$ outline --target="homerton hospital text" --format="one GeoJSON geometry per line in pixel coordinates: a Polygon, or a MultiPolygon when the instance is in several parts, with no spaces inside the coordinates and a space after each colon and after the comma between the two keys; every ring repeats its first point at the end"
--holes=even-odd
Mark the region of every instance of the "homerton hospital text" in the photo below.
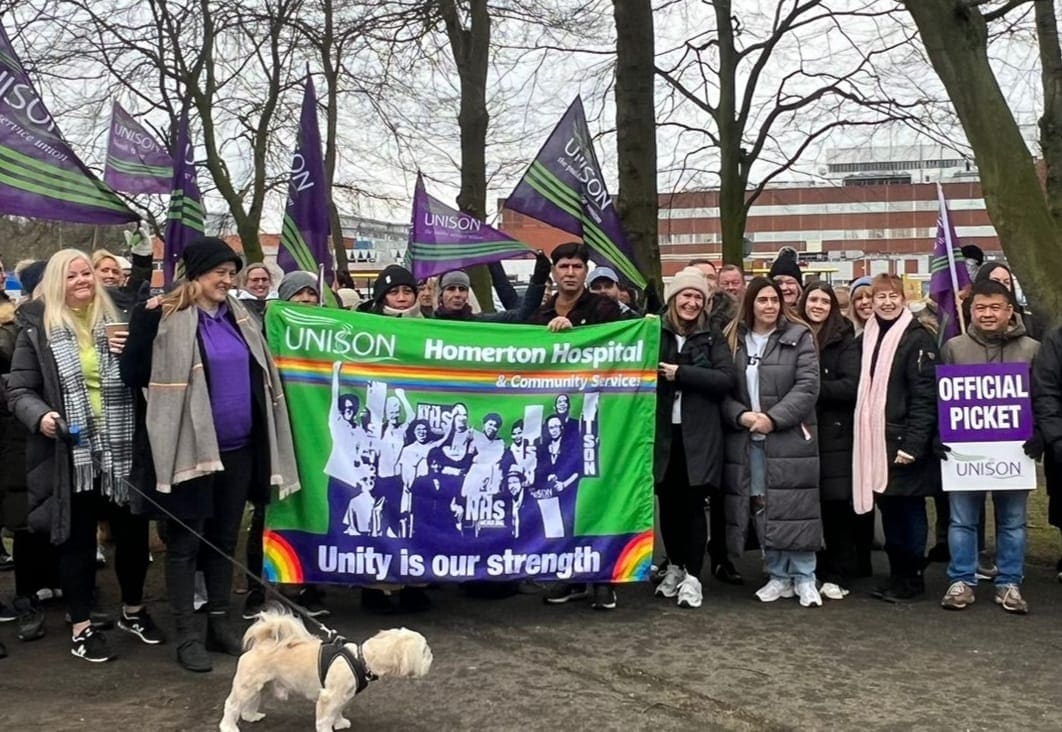
{"type": "Polygon", "coordinates": [[[644,355],[644,342],[640,340],[629,345],[610,340],[607,344],[580,348],[567,343],[555,343],[552,347],[486,346],[452,345],[440,339],[429,338],[425,342],[424,359],[451,362],[462,361],[485,363],[522,365],[551,363],[558,364],[581,365],[596,369],[603,364],[617,362],[642,363],[644,355]]]}

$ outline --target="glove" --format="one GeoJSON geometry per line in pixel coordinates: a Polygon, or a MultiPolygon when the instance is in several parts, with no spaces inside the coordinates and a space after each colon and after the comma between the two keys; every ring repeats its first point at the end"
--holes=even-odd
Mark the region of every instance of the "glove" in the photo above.
{"type": "Polygon", "coordinates": [[[1039,461],[1043,456],[1044,452],[1044,444],[1042,436],[1038,431],[1034,431],[1033,437],[1023,443],[1022,447],[1025,454],[1031,459],[1039,461]]]}
{"type": "Polygon", "coordinates": [[[942,443],[938,440],[936,440],[933,449],[933,456],[942,461],[947,461],[948,455],[952,450],[949,446],[942,443]]]}
{"type": "Polygon", "coordinates": [[[545,284],[550,276],[552,269],[552,264],[550,259],[540,250],[536,252],[536,259],[534,269],[531,280],[532,284],[545,284]]]}
{"type": "Polygon", "coordinates": [[[146,223],[141,223],[137,230],[123,232],[126,240],[127,245],[133,255],[142,256],[151,256],[153,253],[153,239],[151,235],[150,230],[146,223]]]}

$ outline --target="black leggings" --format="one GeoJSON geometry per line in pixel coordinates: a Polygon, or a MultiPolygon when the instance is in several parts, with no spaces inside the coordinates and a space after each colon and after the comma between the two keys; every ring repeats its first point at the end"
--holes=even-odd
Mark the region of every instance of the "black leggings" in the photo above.
{"type": "Polygon", "coordinates": [[[708,533],[704,502],[705,492],[703,486],[690,486],[680,427],[676,425],[673,431],[668,465],[663,481],[656,486],[659,504],[661,533],[669,561],[699,578],[703,568],[708,533]]]}
{"type": "Polygon", "coordinates": [[[33,533],[24,528],[13,530],[13,550],[15,557],[15,597],[33,598],[36,592],[43,588],[59,588],[58,555],[56,547],[52,545],[47,534],[41,533],[33,533]]]}
{"type": "Polygon", "coordinates": [[[224,470],[213,475],[211,488],[214,512],[210,518],[183,521],[194,533],[171,519],[167,521],[166,585],[172,610],[178,619],[191,617],[193,610],[195,573],[200,552],[200,535],[223,552],[224,557],[211,547],[203,545],[200,565],[204,574],[208,597],[207,612],[223,613],[229,610],[233,576],[233,566],[229,558],[234,556],[252,472],[252,448],[244,448],[220,454],[224,470]]]}
{"type": "Polygon", "coordinates": [[[860,575],[859,548],[858,532],[860,528],[860,524],[851,504],[846,500],[823,500],[821,506],[824,548],[817,553],[817,562],[816,573],[823,582],[835,583],[845,588],[849,587],[852,580],[860,575]]]}
{"type": "MultiPolygon", "coordinates": [[[[264,553],[263,540],[266,505],[255,503],[253,507],[252,518],[249,526],[246,550],[247,567],[255,577],[263,578],[264,553]]],[[[248,584],[248,590],[261,589],[259,584],[249,579],[248,584]]]]}
{"type": "Polygon", "coordinates": [[[121,602],[128,607],[142,605],[144,584],[148,563],[148,518],[131,514],[129,507],[117,507],[94,490],[71,495],[70,532],[68,539],[58,546],[60,584],[69,608],[72,624],[89,621],[94,597],[96,574],[97,525],[100,520],[109,520],[115,548],[114,566],[121,592],[121,602]]]}

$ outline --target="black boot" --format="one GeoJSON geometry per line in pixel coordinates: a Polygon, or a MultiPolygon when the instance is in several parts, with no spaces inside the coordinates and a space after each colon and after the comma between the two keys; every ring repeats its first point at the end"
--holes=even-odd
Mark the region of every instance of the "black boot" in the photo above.
{"type": "Polygon", "coordinates": [[[208,613],[206,646],[207,650],[224,653],[234,656],[239,656],[242,652],[242,637],[230,620],[227,612],[221,613],[208,613]]]}
{"type": "Polygon", "coordinates": [[[194,616],[190,614],[186,616],[180,616],[176,617],[177,633],[176,651],[178,663],[187,670],[195,672],[208,672],[212,670],[212,662],[205,646],[194,616]]]}

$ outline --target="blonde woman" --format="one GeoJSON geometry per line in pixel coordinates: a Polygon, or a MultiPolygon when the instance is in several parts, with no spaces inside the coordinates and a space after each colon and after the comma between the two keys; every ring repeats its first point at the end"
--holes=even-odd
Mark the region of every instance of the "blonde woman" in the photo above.
{"type": "Polygon", "coordinates": [[[286,406],[278,374],[258,322],[233,295],[241,258],[219,238],[200,238],[187,246],[182,256],[187,282],[133,310],[128,343],[121,363],[123,380],[138,391],[147,388],[146,402],[138,396],[138,429],[133,470],[134,480],[153,505],[164,506],[167,532],[166,586],[178,633],[177,660],[186,670],[204,672],[213,668],[207,649],[238,656],[242,649],[241,634],[229,620],[233,572],[231,561],[213,548],[204,548],[202,559],[207,591],[207,636],[203,639],[193,618],[194,580],[201,536],[230,557],[234,552],[246,501],[267,503],[274,485],[282,498],[299,488],[286,406]]]}
{"type": "Polygon", "coordinates": [[[15,415],[32,433],[27,439],[26,458],[30,529],[49,534],[59,553],[60,581],[73,626],[71,654],[86,661],[103,662],[115,658],[104,635],[91,627],[90,616],[95,585],[97,520],[109,519],[116,546],[115,567],[124,604],[118,626],[149,644],[161,644],[165,639],[144,608],[142,594],[148,559],[148,521],[130,512],[129,475],[133,452],[134,404],[132,391],[121,382],[118,360],[127,336],[106,327],[118,320],[114,307],[94,273],[88,254],[69,248],[53,255],[46,266],[37,298],[19,310],[21,327],[7,380],[9,402],[15,415]]]}

